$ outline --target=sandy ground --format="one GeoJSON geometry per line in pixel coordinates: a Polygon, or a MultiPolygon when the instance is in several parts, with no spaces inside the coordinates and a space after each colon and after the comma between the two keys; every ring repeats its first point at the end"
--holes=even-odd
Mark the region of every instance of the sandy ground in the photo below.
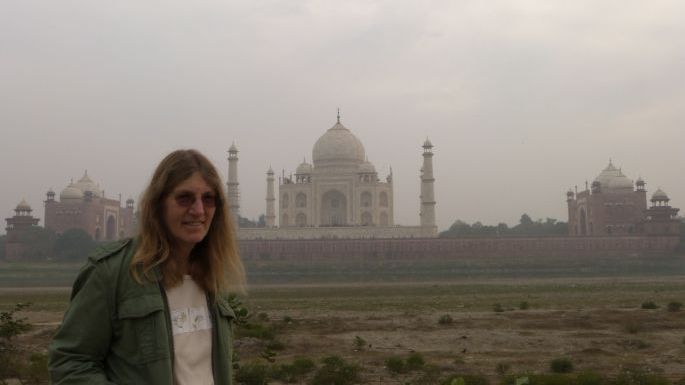
{"type": "MultiPolygon", "coordinates": [[[[435,299],[430,295],[404,298],[404,291],[413,284],[389,284],[376,287],[378,296],[356,297],[361,285],[282,285],[253,288],[257,294],[245,301],[254,314],[252,321],[258,322],[257,313],[265,313],[261,322],[278,330],[276,339],[284,343],[284,349],[276,351],[276,363],[290,362],[295,357],[308,357],[316,360],[329,355],[338,355],[363,367],[364,384],[403,384],[415,378],[416,374],[392,375],[385,366],[385,360],[392,356],[407,357],[410,352],[419,352],[445,376],[449,374],[479,374],[487,376],[494,385],[501,376],[497,366],[509,373],[549,373],[549,361],[555,358],[567,357],[575,364],[576,372],[590,370],[612,375],[624,368],[640,368],[662,374],[673,380],[685,379],[685,311],[668,312],[662,302],[659,309],[649,310],[641,309],[638,302],[633,306],[622,306],[620,295],[609,293],[605,303],[592,298],[591,292],[584,301],[582,291],[553,297],[550,304],[537,307],[544,295],[535,290],[530,309],[521,310],[508,299],[508,293],[482,294],[478,299],[487,302],[486,309],[473,309],[463,295],[447,294],[435,299]],[[506,302],[501,312],[493,311],[490,304],[501,301],[506,302]],[[359,351],[354,343],[357,335],[367,342],[359,351]],[[449,315],[454,322],[439,325],[439,317],[449,315]]],[[[36,328],[17,340],[27,349],[43,351],[62,316],[62,311],[37,310],[21,312],[36,328]]],[[[259,359],[266,342],[252,338],[243,338],[235,341],[243,363],[259,359]]],[[[668,287],[682,283],[682,276],[666,279],[636,279],[633,283],[648,285],[639,290],[651,291],[650,282],[668,287]]],[[[626,284],[593,279],[589,281],[570,280],[550,281],[562,285],[601,285],[626,284]]],[[[685,298],[682,286],[676,286],[665,298],[685,298]]],[[[497,281],[498,285],[509,285],[513,291],[520,282],[497,281]]],[[[15,295],[10,289],[0,289],[0,295],[15,295]]],[[[427,284],[414,284],[417,293],[426,288],[427,284]]],[[[547,285],[546,280],[536,284],[547,285]]]]}

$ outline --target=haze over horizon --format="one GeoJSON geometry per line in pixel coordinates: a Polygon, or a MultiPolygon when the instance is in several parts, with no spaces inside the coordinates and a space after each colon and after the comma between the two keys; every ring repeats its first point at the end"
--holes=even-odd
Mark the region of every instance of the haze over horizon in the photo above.
{"type": "Polygon", "coordinates": [[[57,194],[86,170],[110,198],[138,198],[160,158],[175,148],[196,148],[208,155],[226,178],[228,148],[234,140],[238,147],[242,216],[255,219],[265,211],[266,171],[271,165],[277,175],[293,173],[305,157],[310,163],[313,144],[335,123],[337,107],[341,109],[341,122],[360,139],[381,180],[393,169],[396,224],[419,224],[419,175],[423,140],[433,141],[438,228],[443,231],[456,221],[517,224],[521,214],[567,221],[565,191],[593,180],[611,159],[630,179],[645,178],[649,195],[659,186],[668,193],[673,206],[685,209],[685,181],[680,168],[684,162],[685,80],[681,73],[685,59],[685,3],[677,1],[490,1],[348,1],[341,3],[318,1],[169,1],[152,3],[123,0],[113,2],[25,0],[6,3],[0,16],[0,172],[3,180],[0,198],[0,220],[12,216],[14,207],[25,198],[43,226],[45,193],[51,187],[57,194]]]}

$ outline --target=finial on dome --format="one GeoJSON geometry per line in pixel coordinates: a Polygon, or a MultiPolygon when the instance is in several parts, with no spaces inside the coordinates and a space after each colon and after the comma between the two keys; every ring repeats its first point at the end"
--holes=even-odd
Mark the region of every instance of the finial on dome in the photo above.
{"type": "Polygon", "coordinates": [[[337,122],[339,125],[340,121],[340,108],[337,108],[337,122]]]}

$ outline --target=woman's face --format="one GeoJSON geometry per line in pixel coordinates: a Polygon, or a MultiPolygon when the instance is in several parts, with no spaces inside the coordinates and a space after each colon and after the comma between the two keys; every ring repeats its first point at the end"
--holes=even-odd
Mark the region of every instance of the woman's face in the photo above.
{"type": "Polygon", "coordinates": [[[164,200],[164,220],[167,228],[175,242],[175,246],[189,251],[196,244],[203,240],[209,230],[215,212],[217,199],[215,191],[208,185],[199,172],[196,172],[179,184],[174,189],[164,200]]]}

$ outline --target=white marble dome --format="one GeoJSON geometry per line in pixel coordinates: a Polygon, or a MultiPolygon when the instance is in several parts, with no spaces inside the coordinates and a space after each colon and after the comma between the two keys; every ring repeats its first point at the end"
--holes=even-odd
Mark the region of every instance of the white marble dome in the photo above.
{"type": "Polygon", "coordinates": [[[299,165],[296,170],[296,174],[311,174],[312,172],[312,165],[305,161],[299,165]]]}
{"type": "Polygon", "coordinates": [[[365,150],[360,140],[338,121],[337,123],[318,139],[313,148],[312,155],[313,162],[315,167],[324,166],[355,166],[360,164],[365,161],[365,150]]]}
{"type": "Polygon", "coordinates": [[[83,177],[75,184],[75,187],[81,190],[81,192],[85,194],[86,192],[90,191],[94,197],[101,197],[102,193],[98,185],[93,181],[89,177],[86,170],[83,177]]]}
{"type": "Polygon", "coordinates": [[[72,183],[70,183],[66,188],[61,191],[60,196],[60,200],[62,201],[66,200],[81,199],[83,198],[83,194],[82,190],[77,187],[72,183]]]}
{"type": "Polygon", "coordinates": [[[621,170],[615,167],[610,161],[608,166],[597,176],[594,181],[600,183],[600,187],[602,191],[613,190],[633,190],[633,182],[623,174],[621,170]]]}

